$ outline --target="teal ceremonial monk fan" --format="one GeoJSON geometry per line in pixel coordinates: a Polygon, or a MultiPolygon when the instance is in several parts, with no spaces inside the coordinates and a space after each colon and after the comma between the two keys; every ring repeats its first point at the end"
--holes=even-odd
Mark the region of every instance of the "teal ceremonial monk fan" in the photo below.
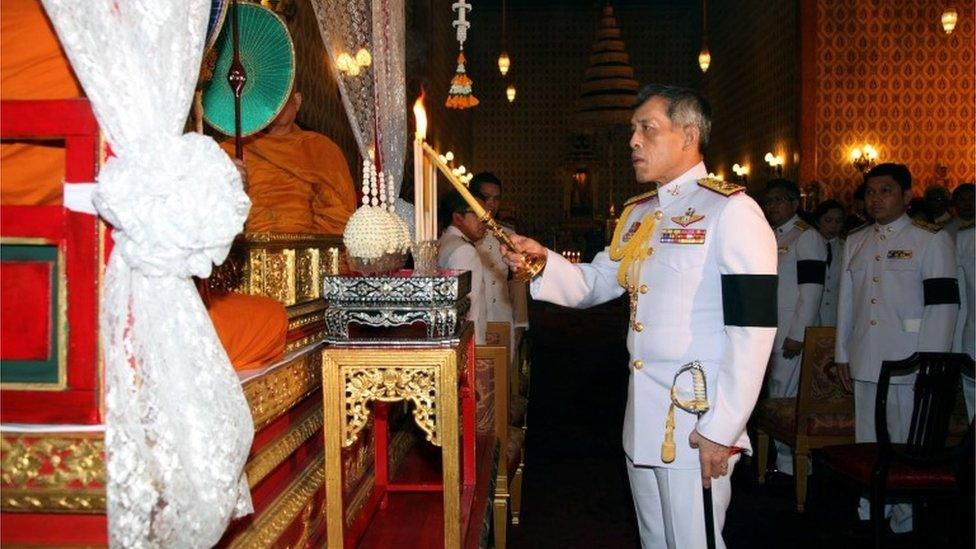
{"type": "MultiPolygon", "coordinates": [[[[246,136],[264,129],[279,113],[287,101],[295,75],[295,60],[294,47],[285,23],[270,10],[255,4],[241,2],[237,6],[239,33],[239,56],[246,78],[241,95],[241,135],[246,136]]],[[[217,54],[212,78],[203,91],[204,120],[215,129],[227,135],[235,135],[235,121],[234,92],[226,77],[234,59],[233,18],[235,9],[230,9],[215,43],[217,54]]]]}

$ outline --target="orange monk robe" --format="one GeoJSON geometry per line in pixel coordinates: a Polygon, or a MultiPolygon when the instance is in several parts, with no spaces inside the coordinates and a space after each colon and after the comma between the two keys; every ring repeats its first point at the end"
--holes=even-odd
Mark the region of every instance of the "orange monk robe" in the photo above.
{"type": "MultiPolygon", "coordinates": [[[[82,96],[82,91],[62,50],[56,34],[38,0],[1,0],[0,5],[0,100],[66,99],[82,96]]],[[[42,145],[37,143],[10,142],[0,144],[0,203],[7,205],[57,205],[62,203],[62,183],[65,167],[65,155],[63,146],[42,145]]]]}
{"type": "Polygon", "coordinates": [[[219,338],[236,370],[246,370],[270,365],[278,361],[283,357],[288,326],[288,320],[284,305],[273,299],[267,297],[246,295],[232,292],[211,292],[208,310],[219,338]]]}
{"type": "MultiPolygon", "coordinates": [[[[338,145],[324,135],[300,129],[294,124],[291,131],[284,135],[257,134],[244,140],[244,159],[248,174],[248,195],[253,203],[245,226],[246,233],[263,232],[320,234],[341,234],[357,205],[355,189],[346,159],[338,145]]],[[[221,144],[230,156],[234,155],[234,144],[232,140],[221,144]]]]}

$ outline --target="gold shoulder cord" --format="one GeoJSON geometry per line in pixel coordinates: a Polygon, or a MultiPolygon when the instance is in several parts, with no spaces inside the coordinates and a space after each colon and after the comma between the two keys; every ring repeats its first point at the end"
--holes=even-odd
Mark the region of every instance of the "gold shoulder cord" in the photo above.
{"type": "Polygon", "coordinates": [[[634,233],[626,244],[621,244],[623,227],[633,208],[633,204],[631,206],[626,207],[620,218],[624,223],[618,223],[613,235],[609,252],[610,258],[615,261],[620,261],[617,277],[618,283],[623,287],[628,289],[636,284],[636,279],[639,275],[639,264],[650,255],[648,241],[655,227],[655,217],[651,214],[645,215],[641,221],[639,229],[634,233]]]}

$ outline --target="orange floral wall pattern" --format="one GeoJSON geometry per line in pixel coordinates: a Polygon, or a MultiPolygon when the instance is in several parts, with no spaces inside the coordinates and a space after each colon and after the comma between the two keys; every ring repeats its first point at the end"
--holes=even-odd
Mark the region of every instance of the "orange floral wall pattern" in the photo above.
{"type": "Polygon", "coordinates": [[[829,194],[848,200],[860,178],[850,163],[851,148],[869,143],[878,150],[879,160],[906,163],[914,175],[916,194],[935,181],[937,165],[947,166],[949,187],[974,179],[976,171],[976,132],[974,128],[976,96],[973,4],[957,5],[958,23],[952,35],[945,35],[939,21],[944,3],[921,0],[879,0],[852,3],[833,0],[822,0],[817,3],[816,102],[816,178],[825,183],[829,194]]]}

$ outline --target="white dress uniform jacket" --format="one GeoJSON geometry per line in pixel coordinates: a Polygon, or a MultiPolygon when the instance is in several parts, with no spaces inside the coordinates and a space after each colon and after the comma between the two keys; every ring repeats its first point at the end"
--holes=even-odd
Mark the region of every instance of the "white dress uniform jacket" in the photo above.
{"type": "Polygon", "coordinates": [[[827,247],[824,238],[814,229],[794,215],[790,220],[775,229],[778,252],[778,296],[777,300],[778,312],[777,332],[772,351],[769,389],[771,397],[791,397],[796,395],[798,385],[800,356],[787,359],[782,356],[782,344],[787,337],[796,341],[803,342],[806,327],[817,325],[820,305],[824,287],[827,247]]]}
{"type": "MultiPolygon", "coordinates": [[[[850,233],[845,247],[840,288],[835,359],[839,363],[850,363],[852,379],[877,383],[882,361],[903,359],[918,351],[946,352],[951,348],[953,331],[959,303],[955,254],[949,235],[932,225],[910,219],[906,214],[888,225],[867,225],[850,233]]],[[[914,383],[911,375],[891,379],[893,383],[914,383]]]]}
{"type": "MultiPolygon", "coordinates": [[[[688,469],[700,468],[698,452],[688,446],[688,437],[693,429],[712,441],[750,451],[745,426],[756,402],[775,333],[775,289],[776,250],[774,237],[758,206],[736,186],[714,180],[709,189],[698,183],[708,173],[702,162],[663,188],[627,201],[634,205],[628,216],[619,221],[628,232],[638,222],[657,219],[647,244],[653,251],[642,264],[632,301],[636,301],[627,337],[631,372],[623,431],[623,448],[635,465],[688,469]],[[677,444],[676,460],[668,464],[662,463],[661,450],[672,384],[678,368],[694,360],[703,362],[710,410],[700,418],[676,409],[674,439],[677,444]]],[[[619,297],[624,291],[617,279],[619,262],[611,259],[607,250],[599,253],[590,264],[574,264],[549,250],[545,272],[530,284],[533,297],[566,306],[585,308],[619,297]]]]}
{"type": "Polygon", "coordinates": [[[835,237],[827,241],[828,250],[826,271],[823,294],[818,315],[820,326],[836,326],[840,279],[845,241],[839,237],[835,237]]]}
{"type": "MultiPolygon", "coordinates": [[[[976,288],[974,288],[974,280],[976,273],[976,226],[972,220],[960,225],[956,234],[956,252],[958,267],[958,277],[963,306],[960,313],[960,320],[957,324],[957,333],[953,351],[966,353],[972,358],[976,359],[976,288]]],[[[963,390],[969,416],[972,418],[976,409],[976,382],[966,374],[963,380],[963,390]]]]}
{"type": "Polygon", "coordinates": [[[475,343],[482,346],[485,342],[487,318],[486,299],[487,291],[485,285],[485,270],[480,257],[474,245],[463,234],[457,227],[451,225],[444,230],[439,240],[438,265],[441,269],[470,270],[471,276],[470,307],[467,318],[475,324],[475,343]]]}

